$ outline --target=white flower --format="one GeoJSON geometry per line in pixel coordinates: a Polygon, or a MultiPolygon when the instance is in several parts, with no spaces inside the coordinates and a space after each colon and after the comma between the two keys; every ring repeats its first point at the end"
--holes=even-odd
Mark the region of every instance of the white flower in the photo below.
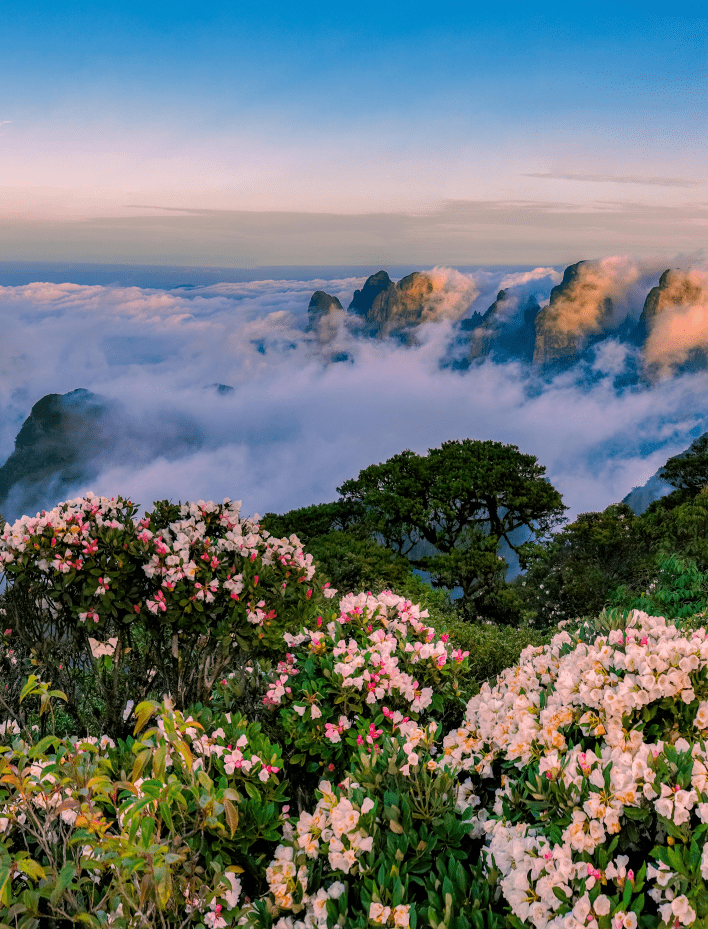
{"type": "Polygon", "coordinates": [[[109,638],[108,643],[102,643],[90,637],[89,638],[89,643],[93,657],[98,658],[102,656],[110,656],[114,655],[118,644],[118,638],[116,637],[109,638]]]}

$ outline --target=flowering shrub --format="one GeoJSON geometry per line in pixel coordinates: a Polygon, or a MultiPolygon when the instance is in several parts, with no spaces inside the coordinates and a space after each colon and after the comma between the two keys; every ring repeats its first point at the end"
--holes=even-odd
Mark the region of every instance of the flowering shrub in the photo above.
{"type": "Polygon", "coordinates": [[[254,522],[239,520],[237,504],[160,505],[138,522],[130,502],[89,497],[2,529],[0,559],[9,582],[0,648],[0,671],[30,679],[0,693],[0,925],[28,928],[71,925],[213,929],[241,925],[254,929],[365,929],[372,926],[460,929],[664,929],[708,925],[708,636],[705,628],[683,630],[637,611],[558,633],[547,646],[526,648],[517,663],[475,694],[469,652],[426,624],[427,612],[393,593],[347,595],[326,619],[327,597],[296,537],[275,541],[254,522]],[[59,717],[64,702],[74,718],[59,717]]]}
{"type": "Polygon", "coordinates": [[[279,707],[284,731],[295,751],[288,761],[293,765],[305,765],[308,771],[326,770],[341,777],[350,761],[362,748],[370,754],[380,752],[383,733],[396,733],[425,715],[426,720],[438,720],[460,714],[470,687],[467,652],[447,645],[448,635],[439,636],[423,620],[428,615],[406,599],[387,591],[375,597],[369,594],[347,595],[340,601],[340,611],[326,625],[320,616],[314,627],[284,638],[291,649],[281,664],[264,700],[267,705],[279,707]]]}
{"type": "Polygon", "coordinates": [[[519,926],[605,928],[704,925],[708,914],[708,851],[706,847],[708,762],[705,733],[708,728],[708,638],[704,628],[686,636],[662,619],[635,612],[606,634],[585,641],[561,631],[546,648],[526,650],[518,667],[505,671],[494,688],[486,686],[469,702],[464,724],[444,738],[445,758],[457,769],[472,774],[471,789],[481,794],[486,784],[496,787],[493,806],[472,816],[488,835],[490,864],[499,874],[501,888],[519,926]]]}
{"type": "Polygon", "coordinates": [[[491,885],[478,865],[479,843],[473,840],[467,790],[459,786],[449,766],[432,754],[441,727],[434,723],[424,729],[410,725],[406,733],[384,738],[380,755],[362,753],[355,761],[352,774],[337,786],[322,780],[316,793],[317,800],[313,813],[303,812],[295,824],[284,827],[283,840],[266,872],[270,891],[264,900],[247,907],[238,924],[258,929],[325,929],[336,926],[340,929],[369,926],[496,929],[505,925],[504,917],[490,909],[491,885]]]}
{"type": "Polygon", "coordinates": [[[239,503],[156,504],[153,512],[136,521],[137,506],[120,498],[98,498],[90,494],[4,527],[0,540],[0,566],[10,582],[5,619],[17,641],[33,652],[34,660],[68,696],[67,708],[82,731],[91,730],[100,716],[104,732],[115,737],[127,734],[122,714],[127,701],[167,692],[183,708],[196,701],[207,702],[214,686],[233,657],[234,649],[265,652],[281,647],[284,629],[297,628],[324,599],[311,559],[295,539],[273,539],[252,520],[239,520],[239,503]]]}

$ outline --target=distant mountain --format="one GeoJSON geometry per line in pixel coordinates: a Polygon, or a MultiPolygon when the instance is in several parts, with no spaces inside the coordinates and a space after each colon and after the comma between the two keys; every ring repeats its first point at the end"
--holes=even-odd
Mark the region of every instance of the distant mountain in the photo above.
{"type": "Polygon", "coordinates": [[[50,394],[43,397],[35,404],[16,437],[14,450],[0,469],[0,510],[5,516],[5,505],[12,494],[16,503],[11,510],[27,512],[53,488],[59,493],[80,481],[89,479],[99,472],[92,464],[98,451],[101,421],[112,410],[112,404],[106,399],[82,388],[63,395],[50,394]]]}
{"type": "MultiPolygon", "coordinates": [[[[201,447],[206,439],[201,428],[189,415],[167,410],[158,419],[143,420],[128,416],[122,404],[80,388],[65,394],[48,394],[35,403],[16,437],[14,450],[0,469],[0,513],[6,520],[14,520],[24,513],[33,514],[50,502],[66,499],[68,492],[93,480],[108,467],[144,465],[159,458],[174,460],[201,447]]],[[[208,385],[216,397],[230,394],[233,390],[227,385],[208,385]]]]}
{"type": "Polygon", "coordinates": [[[530,294],[520,308],[514,297],[506,290],[501,290],[493,303],[483,315],[476,313],[471,317],[460,321],[460,332],[469,333],[467,337],[470,344],[468,356],[469,361],[480,360],[493,353],[498,360],[515,359],[532,362],[535,345],[535,320],[540,311],[540,307],[535,297],[530,294]]]}
{"type": "Polygon", "coordinates": [[[357,315],[361,321],[358,327],[364,335],[378,339],[390,337],[410,342],[414,328],[432,320],[448,319],[457,320],[469,307],[460,301],[460,296],[447,289],[445,281],[424,272],[414,272],[404,277],[397,283],[392,282],[387,273],[382,270],[368,278],[361,290],[356,290],[347,310],[357,315]]]}
{"type": "MultiPolygon", "coordinates": [[[[637,515],[644,513],[652,502],[670,494],[675,488],[662,479],[663,465],[649,479],[644,485],[635,488],[621,501],[627,503],[637,515]]],[[[686,450],[673,457],[683,457],[689,453],[694,446],[703,436],[699,436],[686,450]]]]}
{"type": "Polygon", "coordinates": [[[580,261],[567,267],[560,283],[551,290],[548,304],[541,308],[535,294],[508,287],[498,292],[496,299],[483,314],[450,299],[445,284],[426,272],[414,272],[394,283],[384,269],[372,274],[354,294],[345,312],[339,299],[319,290],[313,294],[308,309],[308,330],[322,346],[335,340],[343,325],[369,338],[415,341],[415,328],[430,320],[451,319],[457,323],[456,348],[468,351],[458,366],[464,367],[492,356],[497,361],[516,359],[551,374],[584,358],[592,359],[594,346],[609,337],[628,346],[634,359],[629,378],[653,377],[668,366],[680,371],[708,367],[708,352],[701,346],[700,332],[678,339],[684,346],[677,358],[667,354],[666,346],[651,340],[658,324],[682,324],[681,313],[691,306],[708,307],[708,282],[699,273],[669,269],[662,274],[658,284],[641,294],[638,270],[597,261],[580,261]]]}
{"type": "Polygon", "coordinates": [[[643,485],[632,489],[632,491],[623,498],[622,502],[628,504],[635,514],[640,515],[646,511],[651,503],[667,495],[674,489],[661,479],[661,468],[643,485]]]}

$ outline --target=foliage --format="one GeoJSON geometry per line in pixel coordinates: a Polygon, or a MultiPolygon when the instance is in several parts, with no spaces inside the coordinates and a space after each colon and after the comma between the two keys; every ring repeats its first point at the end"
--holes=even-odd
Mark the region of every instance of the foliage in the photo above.
{"type": "Polygon", "coordinates": [[[400,596],[387,592],[378,595],[348,595],[340,601],[340,614],[317,628],[286,639],[291,649],[266,697],[268,704],[280,708],[280,716],[294,753],[289,756],[289,764],[302,765],[309,772],[328,772],[334,779],[343,776],[362,745],[367,753],[379,753],[381,736],[413,724],[424,714],[426,719],[445,721],[449,726],[460,720],[469,689],[468,653],[448,646],[448,634],[436,639],[435,630],[424,623],[427,613],[400,596]]]}
{"type": "Polygon", "coordinates": [[[37,926],[50,917],[65,924],[129,926],[140,925],[184,926],[193,924],[196,912],[211,913],[234,910],[243,885],[253,894],[260,889],[262,861],[279,837],[279,817],[283,809],[282,761],[279,748],[263,737],[258,727],[237,716],[220,718],[218,728],[204,730],[198,719],[183,716],[166,701],[161,706],[145,703],[136,707],[136,735],[153,713],[157,723],[139,738],[117,746],[110,738],[92,739],[48,737],[36,744],[17,737],[0,758],[0,812],[0,917],[5,925],[37,926]],[[130,776],[120,765],[132,759],[130,776]]]}
{"type": "Polygon", "coordinates": [[[676,555],[658,555],[655,567],[656,573],[654,579],[644,592],[636,595],[623,588],[616,590],[611,601],[618,606],[628,609],[637,609],[673,620],[687,619],[698,614],[704,615],[708,607],[708,574],[698,568],[694,560],[676,555]]]}
{"type": "Polygon", "coordinates": [[[260,522],[261,527],[277,537],[289,537],[293,534],[297,535],[300,541],[307,545],[316,539],[334,532],[344,532],[362,538],[370,537],[370,529],[366,520],[366,509],[360,502],[341,499],[330,503],[318,504],[293,510],[281,515],[267,512],[260,522]]]}
{"type": "Polygon", "coordinates": [[[313,539],[308,545],[308,551],[313,557],[318,573],[329,581],[334,588],[341,592],[360,590],[380,591],[386,589],[400,589],[405,583],[411,572],[409,560],[372,539],[364,538],[350,532],[336,531],[313,539]]]}
{"type": "Polygon", "coordinates": [[[603,609],[611,599],[612,590],[623,585],[632,590],[651,581],[654,572],[650,541],[643,519],[636,516],[627,504],[613,504],[602,512],[584,513],[560,531],[549,542],[526,548],[523,561],[526,573],[517,580],[516,587],[523,601],[525,613],[535,627],[547,628],[582,615],[592,615],[603,609]]]}
{"type": "MultiPolygon", "coordinates": [[[[543,632],[465,622],[444,593],[408,574],[403,597],[390,592],[345,595],[334,611],[296,540],[273,540],[256,524],[239,523],[246,556],[220,545],[224,509],[205,503],[202,510],[158,505],[149,529],[167,550],[150,549],[142,611],[129,617],[105,607],[94,627],[116,629],[122,618],[145,653],[166,619],[168,652],[176,635],[178,652],[223,621],[234,634],[225,663],[197,702],[178,707],[174,698],[136,700],[121,708],[125,729],[115,740],[105,732],[111,709],[99,700],[98,734],[87,737],[75,719],[62,713],[73,697],[48,672],[40,642],[23,644],[12,626],[0,641],[1,668],[26,678],[14,696],[0,696],[6,715],[0,729],[0,927],[63,929],[75,924],[122,929],[213,929],[241,925],[257,929],[368,929],[373,926],[443,929],[664,929],[708,923],[708,634],[696,617],[681,618],[702,593],[700,584],[680,580],[701,575],[700,503],[686,502],[664,538],[682,538],[695,554],[666,565],[653,594],[679,591],[677,626],[646,614],[609,611],[543,641],[543,632]],[[169,570],[198,562],[208,546],[218,584],[202,610],[185,611],[201,580],[185,576],[180,600],[152,610],[169,570]],[[231,578],[221,576],[222,559],[242,568],[237,614],[219,613],[218,592],[231,578]],[[303,577],[266,627],[269,602],[296,577],[303,577]],[[417,590],[431,614],[412,601],[417,590]]],[[[44,534],[27,532],[26,523],[5,529],[6,551],[42,577],[49,620],[86,609],[79,580],[67,591],[64,571],[41,569],[44,534]]],[[[132,531],[85,519],[87,547],[110,548],[101,531],[132,531]]],[[[17,569],[10,591],[35,592],[17,569]]],[[[116,560],[129,559],[130,547],[113,550],[116,560]]],[[[99,577],[112,576],[108,556],[99,577]]],[[[144,580],[123,563],[136,586],[144,580]]],[[[92,668],[82,668],[88,690],[92,668]]]]}
{"type": "Polygon", "coordinates": [[[266,906],[254,906],[247,910],[245,925],[254,929],[289,926],[338,927],[345,929],[376,925],[463,929],[501,929],[507,921],[491,908],[492,884],[478,861],[480,843],[469,822],[469,808],[457,788],[454,774],[429,753],[438,732],[435,724],[398,738],[386,736],[382,753],[377,756],[359,755],[349,776],[338,787],[325,780],[319,783],[313,814],[303,813],[293,827],[288,827],[268,872],[269,892],[266,906]],[[292,913],[296,922],[285,916],[274,923],[274,913],[292,913]]]}
{"type": "Polygon", "coordinates": [[[660,475],[661,479],[679,490],[686,491],[693,495],[697,494],[700,490],[708,485],[708,432],[693,442],[688,450],[669,459],[661,470],[660,475]]]}
{"type": "Polygon", "coordinates": [[[319,575],[326,579],[339,591],[399,589],[410,573],[410,564],[406,558],[381,544],[376,538],[364,507],[360,502],[341,499],[332,503],[320,504],[294,510],[282,515],[267,513],[261,521],[261,527],[278,537],[295,535],[313,557],[319,575]]]}
{"type": "Polygon", "coordinates": [[[620,926],[689,925],[708,916],[706,822],[708,811],[704,793],[708,781],[705,733],[708,724],[708,648],[705,628],[687,636],[661,619],[637,613],[607,616],[608,633],[597,637],[590,627],[572,637],[566,632],[558,634],[546,648],[525,652],[518,668],[504,672],[495,688],[486,687],[470,701],[464,726],[444,739],[447,753],[481,785],[499,783],[488,832],[491,858],[500,875],[501,888],[519,924],[540,927],[581,924],[603,929],[620,926]]]}
{"type": "Polygon", "coordinates": [[[532,538],[542,539],[560,519],[564,508],[559,494],[544,477],[545,471],[534,456],[521,454],[515,445],[466,440],[446,442],[423,457],[407,450],[380,464],[362,470],[357,479],[346,481],[338,490],[345,500],[363,504],[374,527],[387,546],[411,557],[417,544],[425,541],[436,553],[413,558],[413,563],[431,572],[436,582],[448,587],[462,586],[465,600],[478,597],[480,604],[503,583],[505,565],[498,554],[502,540],[516,552],[532,538]]]}

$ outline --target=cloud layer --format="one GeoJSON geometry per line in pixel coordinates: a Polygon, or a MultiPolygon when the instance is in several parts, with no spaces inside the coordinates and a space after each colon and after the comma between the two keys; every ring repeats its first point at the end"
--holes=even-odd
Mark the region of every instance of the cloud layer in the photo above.
{"type": "MultiPolygon", "coordinates": [[[[431,273],[438,284],[431,321],[417,329],[417,345],[363,338],[343,323],[334,342],[347,361],[332,362],[332,344],[323,347],[306,328],[309,297],[317,289],[336,296],[345,308],[364,277],[230,283],[170,289],[42,283],[0,288],[0,462],[11,453],[15,436],[34,403],[47,393],[65,393],[82,386],[118,404],[97,439],[103,456],[109,431],[113,451],[90,484],[73,489],[126,495],[148,507],[156,499],[242,499],[245,512],[279,511],[335,498],[337,485],[364,467],[410,447],[420,453],[449,439],[492,439],[515,444],[538,457],[573,513],[601,508],[622,497],[708,427],[707,374],[687,373],[644,386],[621,387],[621,375],[637,357],[612,338],[598,344],[591,358],[550,379],[517,362],[497,363],[490,359],[463,371],[452,366],[461,299],[470,302],[464,314],[486,310],[502,286],[515,307],[533,293],[543,306],[560,277],[557,269],[461,272],[436,267],[431,273]],[[232,392],[219,394],[213,384],[231,385],[232,392]]],[[[621,313],[638,320],[646,290],[634,293],[637,283],[656,285],[661,269],[622,259],[605,259],[598,270],[621,313]]],[[[704,345],[705,328],[696,323],[691,330],[704,345]]]]}

